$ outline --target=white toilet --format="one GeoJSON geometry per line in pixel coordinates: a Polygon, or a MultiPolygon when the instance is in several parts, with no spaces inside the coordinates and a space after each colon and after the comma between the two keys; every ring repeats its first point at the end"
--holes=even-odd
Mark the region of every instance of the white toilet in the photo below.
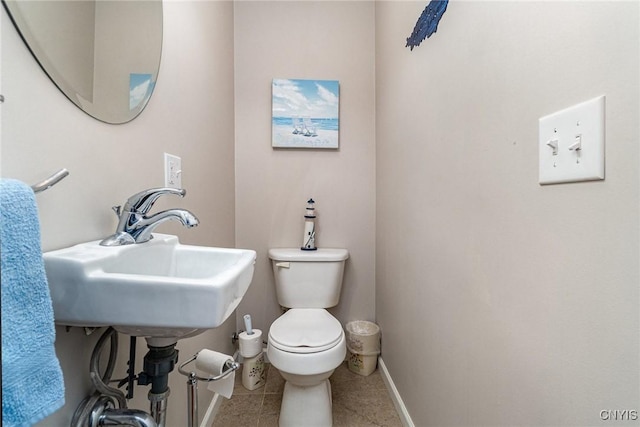
{"type": "Polygon", "coordinates": [[[337,305],[340,297],[345,260],[350,256],[346,249],[322,249],[307,251],[296,249],[270,249],[269,253],[275,277],[277,299],[281,306],[290,309],[272,323],[269,331],[267,353],[271,364],[278,369],[286,381],[283,395],[279,421],[280,427],[321,426],[332,426],[331,386],[328,379],[336,368],[344,361],[346,353],[345,335],[340,322],[324,309],[337,305]]]}

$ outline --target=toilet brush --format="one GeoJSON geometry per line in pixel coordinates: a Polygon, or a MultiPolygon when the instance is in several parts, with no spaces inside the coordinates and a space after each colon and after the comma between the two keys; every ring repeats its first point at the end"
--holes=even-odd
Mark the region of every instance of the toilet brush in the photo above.
{"type": "Polygon", "coordinates": [[[243,315],[246,331],[239,334],[239,341],[240,353],[243,358],[242,385],[249,390],[254,390],[263,386],[266,382],[266,373],[264,367],[264,355],[262,349],[262,331],[258,329],[253,329],[250,314],[243,315]]]}

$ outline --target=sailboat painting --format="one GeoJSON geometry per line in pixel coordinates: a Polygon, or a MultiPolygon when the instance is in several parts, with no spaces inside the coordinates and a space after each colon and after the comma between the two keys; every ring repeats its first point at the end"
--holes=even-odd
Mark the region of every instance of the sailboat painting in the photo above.
{"type": "Polygon", "coordinates": [[[339,82],[335,80],[274,79],[272,86],[272,148],[322,148],[337,149],[339,145],[339,82]]]}

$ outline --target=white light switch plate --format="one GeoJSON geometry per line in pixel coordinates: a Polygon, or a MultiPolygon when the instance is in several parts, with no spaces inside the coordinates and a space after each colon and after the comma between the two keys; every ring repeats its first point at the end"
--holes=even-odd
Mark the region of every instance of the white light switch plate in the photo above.
{"type": "Polygon", "coordinates": [[[565,109],[539,119],[539,184],[549,184],[597,180],[603,180],[605,176],[605,96],[601,96],[588,101],[565,109]]]}
{"type": "Polygon", "coordinates": [[[165,187],[169,187],[182,189],[181,177],[182,175],[181,164],[181,158],[164,152],[165,187]]]}

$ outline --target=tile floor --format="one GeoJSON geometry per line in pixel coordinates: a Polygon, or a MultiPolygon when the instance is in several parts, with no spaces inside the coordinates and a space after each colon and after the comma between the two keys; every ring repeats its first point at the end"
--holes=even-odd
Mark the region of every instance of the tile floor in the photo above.
{"type": "MultiPolygon", "coordinates": [[[[395,409],[378,369],[370,375],[365,377],[349,371],[345,361],[330,378],[333,398],[333,419],[335,427],[401,427],[402,423],[395,409]]],[[[241,379],[242,375],[240,371],[236,373],[236,382],[232,399],[224,400],[211,427],[277,427],[279,410],[281,403],[284,381],[277,369],[267,363],[267,379],[265,387],[250,392],[242,386],[241,379]]]]}

